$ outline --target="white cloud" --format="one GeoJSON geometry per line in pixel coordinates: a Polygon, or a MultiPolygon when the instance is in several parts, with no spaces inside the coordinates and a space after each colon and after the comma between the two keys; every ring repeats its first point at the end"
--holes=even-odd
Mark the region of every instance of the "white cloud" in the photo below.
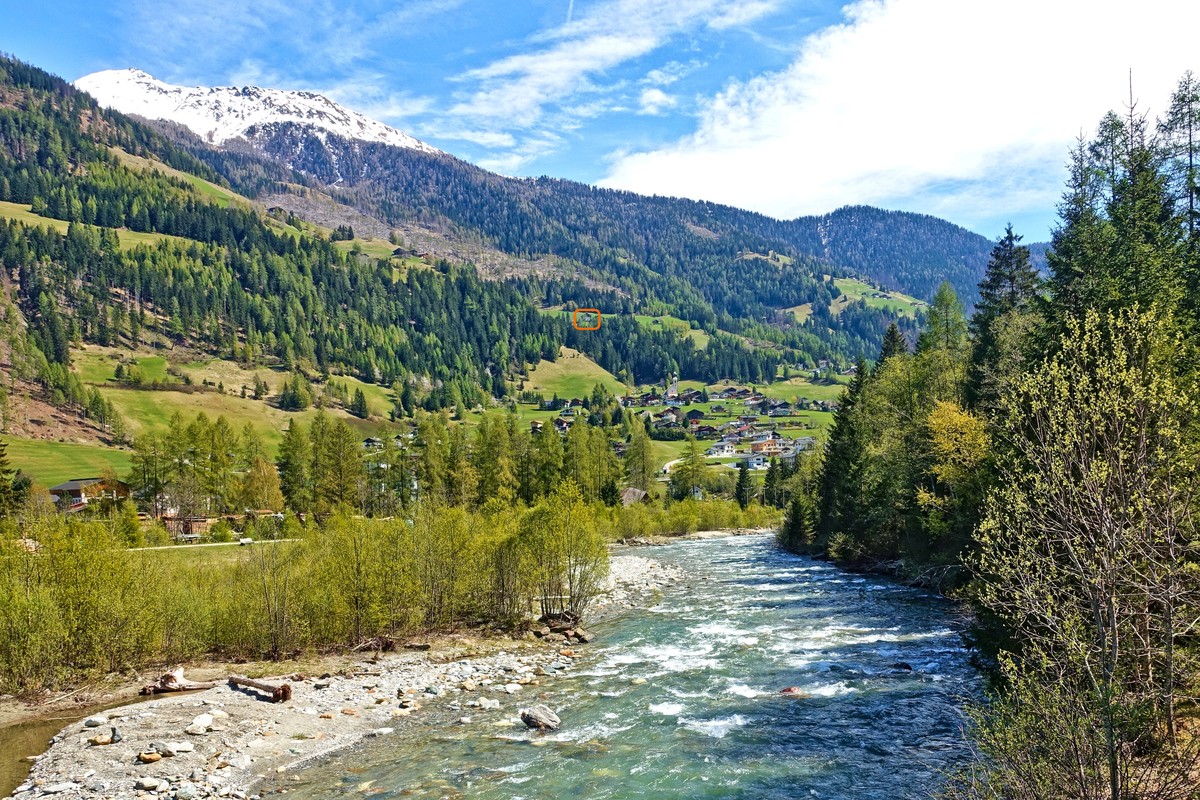
{"type": "Polygon", "coordinates": [[[779,10],[781,3],[773,0],[744,0],[746,1],[732,3],[725,7],[722,12],[707,23],[709,27],[715,30],[719,30],[746,25],[779,10]]]}
{"type": "MultiPolygon", "coordinates": [[[[717,28],[746,24],[780,8],[787,0],[676,0],[670,4],[656,0],[611,0],[590,6],[586,14],[529,39],[529,50],[468,71],[457,78],[459,82],[478,87],[468,91],[450,111],[456,115],[486,119],[519,127],[536,124],[545,109],[579,95],[612,90],[595,84],[595,78],[620,65],[655,51],[675,35],[707,26],[717,28]]],[[[672,73],[664,68],[658,77],[669,82],[672,73]]]]}
{"type": "Polygon", "coordinates": [[[1090,129],[1105,110],[1122,104],[1131,67],[1140,109],[1161,112],[1175,83],[1194,56],[1194,32],[1200,25],[1200,4],[1145,0],[1134,13],[1126,4],[1098,2],[1087,5],[1024,0],[985,3],[956,0],[862,0],[845,8],[846,22],[818,32],[803,42],[791,66],[779,72],[732,84],[703,103],[695,133],[670,146],[648,152],[618,153],[602,185],[721,201],[783,217],[822,212],[853,202],[907,207],[940,200],[938,209],[920,208],[967,224],[1037,207],[1051,208],[1058,197],[1067,150],[1081,129],[1090,129]]]}
{"type": "Polygon", "coordinates": [[[665,110],[674,107],[677,103],[677,99],[657,88],[647,88],[641,93],[639,114],[648,115],[659,115],[665,110]]]}

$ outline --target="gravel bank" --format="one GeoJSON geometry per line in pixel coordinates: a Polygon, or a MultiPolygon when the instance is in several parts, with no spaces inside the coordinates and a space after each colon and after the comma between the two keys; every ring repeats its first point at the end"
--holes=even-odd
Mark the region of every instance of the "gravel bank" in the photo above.
{"type": "MultiPolygon", "coordinates": [[[[478,657],[458,658],[441,651],[391,653],[352,665],[336,674],[278,677],[292,686],[292,701],[275,704],[262,700],[256,693],[225,686],[114,709],[67,726],[52,740],[50,748],[34,764],[28,779],[10,796],[15,800],[105,798],[176,798],[180,800],[215,797],[255,798],[258,784],[373,736],[388,736],[420,714],[422,707],[453,701],[467,713],[495,717],[497,723],[514,718],[526,695],[532,703],[533,688],[570,668],[583,650],[557,634],[538,639],[531,635],[525,640],[499,643],[507,649],[478,657]]],[[[665,586],[683,579],[682,571],[649,558],[616,553],[595,613],[607,615],[640,605],[665,586]]]]}

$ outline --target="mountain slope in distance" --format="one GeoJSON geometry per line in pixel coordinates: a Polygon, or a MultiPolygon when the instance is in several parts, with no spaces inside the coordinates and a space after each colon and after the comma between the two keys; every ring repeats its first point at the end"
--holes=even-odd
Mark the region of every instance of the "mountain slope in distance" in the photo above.
{"type": "Polygon", "coordinates": [[[231,139],[245,136],[250,128],[283,123],[295,123],[347,138],[380,143],[427,153],[440,153],[437,149],[409,135],[339,105],[323,95],[305,91],[291,91],[253,87],[182,87],[159,81],[141,70],[120,69],[96,72],[75,80],[75,86],[92,95],[101,105],[152,120],[163,119],[181,123],[211,144],[222,145],[231,139]]]}

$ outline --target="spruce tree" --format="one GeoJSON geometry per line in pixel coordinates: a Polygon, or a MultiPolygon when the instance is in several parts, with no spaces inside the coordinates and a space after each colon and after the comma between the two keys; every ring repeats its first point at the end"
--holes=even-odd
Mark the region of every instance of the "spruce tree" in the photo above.
{"type": "Polygon", "coordinates": [[[312,501],[310,470],[312,461],[311,442],[307,432],[301,424],[293,419],[285,430],[279,448],[276,464],[280,477],[281,490],[289,508],[297,512],[305,512],[310,510],[312,501]]]}
{"type": "Polygon", "coordinates": [[[738,475],[735,490],[735,498],[740,508],[744,510],[748,507],[754,495],[753,481],[750,475],[748,465],[746,461],[740,461],[738,468],[738,475]]]}
{"type": "Polygon", "coordinates": [[[1021,238],[1009,223],[1004,234],[993,248],[983,280],[980,284],[980,296],[970,323],[972,346],[965,397],[968,406],[990,408],[995,406],[1005,376],[1016,373],[1020,365],[1011,363],[1014,348],[1019,349],[1023,343],[1012,341],[1013,333],[1026,330],[1021,320],[1031,314],[1038,297],[1040,279],[1032,264],[1028,247],[1020,244],[1021,238]]]}
{"type": "Polygon", "coordinates": [[[882,365],[887,359],[896,355],[904,354],[908,352],[908,344],[896,323],[892,321],[886,330],[883,341],[877,365],[882,365]]]}

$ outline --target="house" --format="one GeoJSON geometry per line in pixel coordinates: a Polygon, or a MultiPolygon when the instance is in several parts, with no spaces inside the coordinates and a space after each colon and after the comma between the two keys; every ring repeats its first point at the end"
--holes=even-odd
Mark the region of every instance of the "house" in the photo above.
{"type": "Polygon", "coordinates": [[[722,441],[708,448],[706,454],[711,457],[726,457],[734,455],[736,451],[732,442],[722,441]]]}
{"type": "Polygon", "coordinates": [[[685,417],[688,421],[700,420],[706,418],[704,412],[698,409],[693,409],[686,412],[685,417]]]}
{"type": "Polygon", "coordinates": [[[570,429],[572,422],[570,418],[559,417],[554,420],[555,429],[561,434],[565,434],[570,429]]]}
{"type": "Polygon", "coordinates": [[[768,468],[768,460],[766,455],[761,453],[751,455],[743,459],[742,462],[747,464],[747,468],[751,470],[760,470],[768,468]]]}
{"type": "Polygon", "coordinates": [[[728,413],[726,407],[721,404],[715,404],[711,406],[711,412],[714,414],[721,414],[728,413]]]}
{"type": "Polygon", "coordinates": [[[815,437],[809,436],[801,437],[792,441],[792,445],[799,451],[802,451],[815,449],[817,441],[815,437]]]}
{"type": "Polygon", "coordinates": [[[693,429],[693,434],[699,438],[711,438],[716,437],[719,432],[717,429],[710,425],[696,425],[693,429]]]}
{"type": "Polygon", "coordinates": [[[373,437],[368,437],[363,440],[363,447],[367,450],[375,450],[383,447],[383,442],[381,439],[373,437]]]}
{"type": "Polygon", "coordinates": [[[101,477],[90,477],[88,478],[74,478],[50,488],[49,491],[62,508],[72,509],[105,499],[115,501],[130,498],[130,485],[115,479],[108,479],[101,477]]]}
{"type": "Polygon", "coordinates": [[[621,492],[620,497],[623,506],[628,507],[640,503],[649,503],[650,497],[646,491],[633,487],[628,487],[621,492]]]}
{"type": "Polygon", "coordinates": [[[532,420],[530,424],[531,432],[532,434],[536,434],[541,432],[544,426],[543,422],[539,420],[532,420]]]}

